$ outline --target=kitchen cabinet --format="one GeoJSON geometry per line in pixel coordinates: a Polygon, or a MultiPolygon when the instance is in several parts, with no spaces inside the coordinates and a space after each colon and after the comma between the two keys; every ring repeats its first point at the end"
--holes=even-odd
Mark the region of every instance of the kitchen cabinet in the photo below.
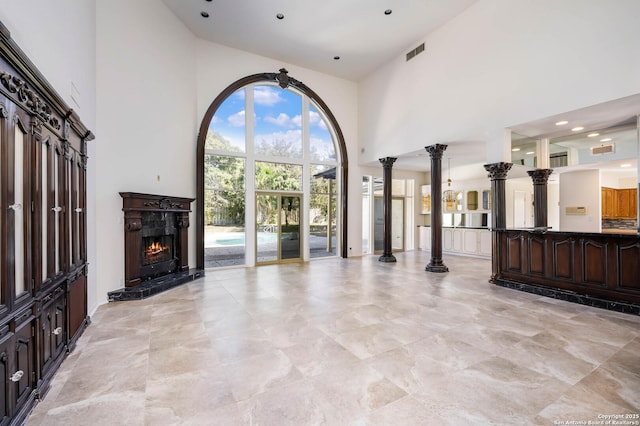
{"type": "Polygon", "coordinates": [[[637,191],[634,187],[633,189],[621,189],[617,190],[617,217],[625,219],[631,219],[636,218],[637,212],[637,191]]]}
{"type": "MultiPolygon", "coordinates": [[[[449,227],[442,230],[442,247],[443,253],[459,255],[466,255],[476,257],[481,257],[490,258],[492,254],[492,244],[491,231],[487,229],[467,228],[453,228],[449,227]]],[[[431,227],[420,227],[420,250],[431,251],[431,227]]]]}
{"type": "Polygon", "coordinates": [[[614,188],[602,187],[601,190],[601,208],[602,218],[615,218],[617,209],[616,202],[617,202],[616,195],[616,191],[614,188]]]}
{"type": "Polygon", "coordinates": [[[451,252],[462,252],[463,244],[463,232],[461,228],[443,228],[442,245],[442,249],[444,253],[446,251],[451,252]]]}
{"type": "Polygon", "coordinates": [[[601,189],[602,200],[601,203],[601,211],[603,219],[635,219],[637,215],[637,188],[619,189],[603,187],[601,189]]]}

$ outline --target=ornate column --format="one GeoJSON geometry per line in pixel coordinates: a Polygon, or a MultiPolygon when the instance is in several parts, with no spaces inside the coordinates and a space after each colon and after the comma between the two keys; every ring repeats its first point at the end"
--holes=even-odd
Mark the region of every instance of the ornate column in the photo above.
{"type": "Polygon", "coordinates": [[[392,167],[397,158],[391,157],[386,157],[378,160],[382,163],[384,171],[383,182],[384,180],[383,189],[384,224],[384,246],[383,253],[378,260],[382,262],[396,262],[396,258],[392,253],[391,232],[392,220],[392,167]]]}
{"type": "Polygon", "coordinates": [[[424,148],[429,153],[431,160],[431,200],[432,204],[431,217],[431,258],[430,262],[425,269],[427,271],[440,273],[449,271],[447,266],[443,263],[442,256],[442,172],[441,162],[442,156],[448,145],[440,144],[435,144],[424,148]]]}
{"type": "Polygon", "coordinates": [[[484,165],[485,170],[489,171],[489,177],[491,180],[491,191],[492,205],[491,212],[492,218],[491,222],[492,234],[492,275],[489,281],[495,283],[499,273],[500,257],[500,253],[499,240],[497,230],[502,230],[506,228],[506,194],[505,181],[508,173],[513,163],[501,162],[484,165]]]}
{"type": "Polygon", "coordinates": [[[547,216],[548,215],[547,186],[548,179],[553,170],[551,169],[537,169],[528,171],[527,172],[533,181],[534,187],[534,227],[547,227],[548,223],[547,216]]]}

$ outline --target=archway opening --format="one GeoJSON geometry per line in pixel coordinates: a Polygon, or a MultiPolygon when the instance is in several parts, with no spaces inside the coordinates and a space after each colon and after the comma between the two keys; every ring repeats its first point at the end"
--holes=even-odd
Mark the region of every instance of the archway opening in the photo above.
{"type": "Polygon", "coordinates": [[[326,256],[346,256],[347,180],[348,164],[344,139],[337,121],[323,100],[304,84],[288,76],[287,71],[282,68],[279,73],[256,74],[239,80],[227,87],[210,105],[202,121],[198,138],[198,186],[196,220],[197,268],[240,265],[254,265],[260,263],[259,254],[271,247],[277,251],[292,244],[295,238],[301,251],[297,261],[326,256]],[[280,201],[276,210],[264,205],[270,198],[265,194],[277,194],[280,201]],[[288,200],[296,200],[296,208],[289,209],[288,200]]]}

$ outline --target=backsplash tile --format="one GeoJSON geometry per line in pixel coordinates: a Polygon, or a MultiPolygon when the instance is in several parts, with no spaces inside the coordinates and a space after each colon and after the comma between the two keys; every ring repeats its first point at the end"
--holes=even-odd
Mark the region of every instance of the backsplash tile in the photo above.
{"type": "Polygon", "coordinates": [[[602,219],[602,229],[637,229],[637,221],[634,219],[602,219]]]}

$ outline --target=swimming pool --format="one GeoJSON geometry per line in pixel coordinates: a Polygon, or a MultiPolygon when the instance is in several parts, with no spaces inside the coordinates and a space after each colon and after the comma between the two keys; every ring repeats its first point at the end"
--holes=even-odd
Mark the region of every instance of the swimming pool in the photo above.
{"type": "MultiPolygon", "coordinates": [[[[241,232],[227,232],[225,233],[209,233],[205,235],[205,247],[220,247],[241,246],[245,245],[245,233],[241,232]]],[[[257,236],[258,244],[262,244],[277,243],[277,233],[273,233],[259,232],[257,236]]]]}

